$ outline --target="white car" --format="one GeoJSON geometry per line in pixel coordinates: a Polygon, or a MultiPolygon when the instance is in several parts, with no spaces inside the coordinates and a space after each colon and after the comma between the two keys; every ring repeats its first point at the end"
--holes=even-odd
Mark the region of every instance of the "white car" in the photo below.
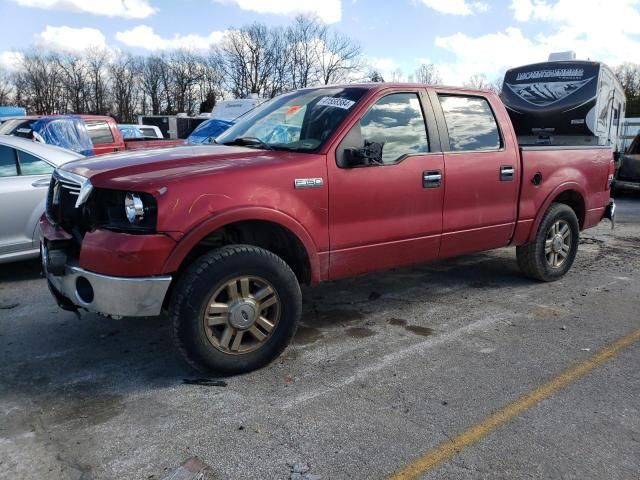
{"type": "Polygon", "coordinates": [[[152,139],[164,139],[163,135],[161,131],[157,126],[134,124],[118,124],[119,129],[125,139],[133,139],[137,138],[152,139]]]}
{"type": "Polygon", "coordinates": [[[39,247],[40,242],[39,237],[38,220],[44,212],[47,191],[53,170],[64,163],[85,157],[72,151],[49,145],[38,143],[27,139],[0,134],[0,263],[4,263],[38,257],[40,252],[39,247]]]}

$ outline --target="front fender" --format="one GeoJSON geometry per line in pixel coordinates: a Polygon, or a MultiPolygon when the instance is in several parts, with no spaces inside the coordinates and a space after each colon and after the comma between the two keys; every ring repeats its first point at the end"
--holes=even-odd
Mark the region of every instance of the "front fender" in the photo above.
{"type": "Polygon", "coordinates": [[[233,223],[244,221],[265,221],[275,223],[288,230],[297,237],[305,249],[310,263],[311,275],[311,282],[315,284],[326,278],[328,265],[322,266],[317,246],[311,234],[294,218],[280,211],[261,207],[241,207],[223,212],[208,218],[199,224],[183,237],[179,241],[169,256],[162,269],[163,273],[171,273],[177,271],[190,251],[202,240],[210,234],[220,228],[233,223]]]}

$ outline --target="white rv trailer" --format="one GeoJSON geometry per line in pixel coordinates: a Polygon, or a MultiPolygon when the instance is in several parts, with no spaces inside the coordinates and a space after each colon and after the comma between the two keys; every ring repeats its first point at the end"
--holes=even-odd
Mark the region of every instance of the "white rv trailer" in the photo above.
{"type": "Polygon", "coordinates": [[[626,100],[623,88],[612,70],[603,63],[587,61],[566,60],[539,63],[510,69],[505,75],[501,96],[514,125],[520,144],[582,145],[610,145],[615,152],[623,151],[622,138],[623,134],[622,121],[625,112],[626,100]]]}

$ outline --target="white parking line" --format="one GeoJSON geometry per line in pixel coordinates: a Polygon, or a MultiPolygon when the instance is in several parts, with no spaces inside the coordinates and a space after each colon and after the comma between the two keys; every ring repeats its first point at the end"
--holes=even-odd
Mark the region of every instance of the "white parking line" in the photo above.
{"type": "Polygon", "coordinates": [[[330,385],[325,387],[307,392],[292,398],[281,405],[283,409],[291,408],[329,393],[349,385],[372,374],[382,370],[409,357],[413,357],[427,350],[439,345],[456,340],[464,336],[478,331],[482,331],[500,322],[503,322],[511,315],[504,313],[490,316],[477,321],[452,331],[435,336],[418,343],[399,350],[394,351],[380,358],[380,360],[368,366],[349,376],[342,378],[330,385]]]}

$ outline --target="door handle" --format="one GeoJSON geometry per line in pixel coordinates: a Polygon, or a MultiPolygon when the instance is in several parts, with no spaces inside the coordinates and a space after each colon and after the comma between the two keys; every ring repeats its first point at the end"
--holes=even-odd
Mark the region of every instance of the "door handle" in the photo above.
{"type": "Polygon", "coordinates": [[[423,172],[423,188],[437,188],[441,186],[442,182],[442,176],[441,171],[437,170],[435,171],[429,171],[423,172]]]}
{"type": "Polygon", "coordinates": [[[50,179],[48,178],[44,179],[40,179],[33,182],[32,183],[31,185],[34,187],[45,187],[49,186],[50,182],[50,179]]]}
{"type": "Polygon", "coordinates": [[[501,166],[500,169],[500,180],[503,181],[511,181],[514,179],[515,171],[514,167],[512,166],[501,166]]]}

